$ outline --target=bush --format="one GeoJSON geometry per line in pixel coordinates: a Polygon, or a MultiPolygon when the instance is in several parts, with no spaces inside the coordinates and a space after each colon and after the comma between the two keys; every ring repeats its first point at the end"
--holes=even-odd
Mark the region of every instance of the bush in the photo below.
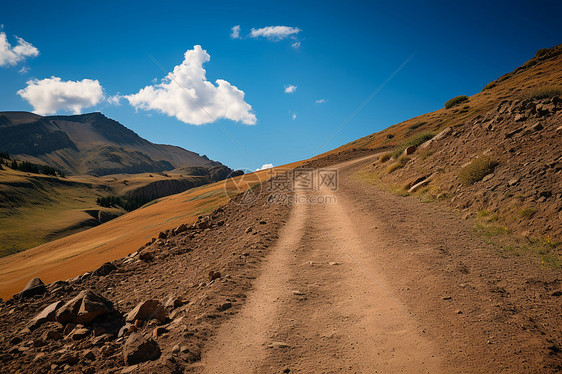
{"type": "Polygon", "coordinates": [[[389,160],[390,159],[392,154],[389,152],[387,153],[386,153],[380,156],[379,160],[382,164],[383,163],[389,160]]]}
{"type": "Polygon", "coordinates": [[[496,86],[497,85],[495,81],[488,83],[483,89],[482,91],[484,91],[492,88],[496,86]]]}
{"type": "Polygon", "coordinates": [[[526,92],[522,97],[523,99],[530,100],[537,100],[550,98],[556,96],[562,96],[562,87],[542,87],[544,88],[539,88],[526,92]]]}
{"type": "Polygon", "coordinates": [[[407,147],[412,146],[418,147],[422,144],[434,137],[434,134],[429,132],[424,132],[422,133],[416,134],[409,138],[399,146],[392,152],[392,158],[398,158],[402,154],[407,147]]]}
{"type": "Polygon", "coordinates": [[[487,156],[480,156],[461,169],[459,176],[462,184],[468,186],[473,184],[483,179],[487,175],[493,172],[498,163],[487,156]]]}
{"type": "Polygon", "coordinates": [[[419,121],[421,122],[417,122],[409,126],[410,131],[411,130],[414,130],[426,124],[428,122],[424,121],[419,121]]]}
{"type": "Polygon", "coordinates": [[[113,207],[120,207],[129,212],[141,207],[152,200],[147,198],[141,197],[136,197],[124,196],[122,197],[110,195],[111,196],[98,197],[97,202],[98,205],[108,208],[113,207]]]}
{"type": "Polygon", "coordinates": [[[448,109],[459,104],[469,100],[467,96],[463,95],[461,95],[453,98],[447,101],[444,106],[445,106],[446,109],[448,109]]]}
{"type": "Polygon", "coordinates": [[[404,167],[410,159],[409,157],[402,155],[392,164],[387,168],[387,173],[390,174],[395,171],[399,169],[404,167]]]}

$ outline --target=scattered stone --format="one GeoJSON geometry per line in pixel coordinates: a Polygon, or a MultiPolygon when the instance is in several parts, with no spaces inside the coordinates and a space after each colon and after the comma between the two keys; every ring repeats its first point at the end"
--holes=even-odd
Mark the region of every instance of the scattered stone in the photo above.
{"type": "Polygon", "coordinates": [[[10,339],[10,344],[15,345],[16,345],[22,342],[22,338],[18,336],[16,336],[10,339]]]}
{"type": "Polygon", "coordinates": [[[44,332],[41,336],[41,337],[44,341],[53,340],[57,341],[62,339],[63,337],[62,333],[60,329],[55,329],[57,330],[49,330],[44,332]]]}
{"type": "Polygon", "coordinates": [[[96,294],[90,290],[84,290],[58,310],[56,314],[56,320],[62,324],[72,322],[86,324],[92,322],[95,318],[108,313],[112,310],[112,306],[110,302],[101,296],[96,294]]]}
{"type": "Polygon", "coordinates": [[[174,234],[176,235],[180,233],[184,232],[188,230],[188,226],[185,224],[183,224],[177,227],[173,230],[174,234]]]}
{"type": "Polygon", "coordinates": [[[118,338],[120,338],[124,336],[125,334],[129,332],[132,325],[130,324],[132,323],[126,323],[125,325],[121,327],[118,333],[118,338]]]}
{"type": "Polygon", "coordinates": [[[158,236],[158,239],[166,239],[168,235],[164,232],[160,232],[158,236]]]}
{"type": "Polygon", "coordinates": [[[41,279],[36,277],[31,279],[27,284],[22,291],[12,297],[15,299],[24,298],[34,297],[32,296],[44,294],[46,292],[46,288],[45,284],[41,280],[41,279]]]}
{"type": "Polygon", "coordinates": [[[220,312],[230,309],[232,307],[232,303],[228,302],[225,302],[217,307],[217,310],[220,312]]]}
{"type": "Polygon", "coordinates": [[[514,186],[518,184],[520,180],[520,178],[513,178],[508,181],[508,186],[514,186]]]}
{"type": "Polygon", "coordinates": [[[288,343],[282,342],[273,342],[268,345],[268,348],[290,348],[290,345],[288,343]]]}
{"type": "Polygon", "coordinates": [[[304,295],[305,294],[297,290],[293,290],[292,293],[293,295],[300,296],[304,295]]]}
{"type": "Polygon", "coordinates": [[[248,227],[245,231],[246,234],[252,232],[252,227],[248,227]]]}
{"type": "Polygon", "coordinates": [[[450,296],[446,296],[442,297],[442,300],[450,300],[453,298],[450,296]]]}
{"type": "Polygon", "coordinates": [[[180,307],[185,304],[185,302],[182,298],[173,296],[170,296],[166,301],[164,304],[165,307],[169,307],[173,309],[180,307]]]}
{"type": "Polygon", "coordinates": [[[167,328],[166,328],[162,326],[158,326],[160,327],[156,327],[153,331],[153,333],[152,335],[154,339],[158,338],[158,337],[163,335],[168,332],[167,328]]]}
{"type": "Polygon", "coordinates": [[[81,328],[77,327],[70,333],[69,338],[73,340],[80,340],[86,337],[90,334],[91,331],[88,329],[83,327],[81,328]]]}
{"type": "Polygon", "coordinates": [[[54,321],[57,310],[65,304],[62,301],[58,301],[51,304],[45,308],[31,320],[27,327],[31,330],[35,329],[44,323],[48,321],[54,321]]]}
{"type": "Polygon", "coordinates": [[[110,262],[106,262],[108,263],[105,263],[93,272],[94,275],[101,276],[105,276],[118,269],[117,268],[117,267],[111,263],[110,262]]]}
{"type": "Polygon", "coordinates": [[[164,306],[160,302],[156,300],[146,300],[146,301],[139,303],[132,311],[127,314],[126,321],[131,322],[138,320],[148,321],[152,319],[155,319],[162,323],[166,320],[166,314],[164,306]]]}
{"type": "Polygon", "coordinates": [[[83,352],[83,357],[91,361],[95,360],[96,357],[94,353],[91,349],[88,349],[83,352]]]}
{"type": "Polygon", "coordinates": [[[143,261],[148,262],[152,261],[154,258],[154,256],[152,252],[150,251],[141,251],[139,255],[139,259],[143,261]]]}
{"type": "Polygon", "coordinates": [[[212,281],[221,277],[221,273],[219,271],[215,271],[211,270],[210,272],[209,270],[209,277],[210,281],[212,281]]]}
{"type": "Polygon", "coordinates": [[[336,262],[329,262],[329,265],[332,266],[340,265],[340,263],[336,262]]]}
{"type": "Polygon", "coordinates": [[[261,220],[259,223],[263,225],[265,225],[267,222],[265,220],[261,220]]]}
{"type": "Polygon", "coordinates": [[[147,339],[138,333],[133,333],[127,340],[123,348],[124,360],[128,366],[151,360],[155,360],[159,358],[161,354],[158,344],[152,339],[147,339]]]}

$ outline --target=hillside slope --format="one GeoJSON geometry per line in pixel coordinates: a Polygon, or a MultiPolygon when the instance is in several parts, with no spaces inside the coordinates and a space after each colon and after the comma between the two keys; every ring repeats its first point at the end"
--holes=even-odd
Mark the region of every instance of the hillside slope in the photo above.
{"type": "Polygon", "coordinates": [[[40,116],[25,112],[0,112],[0,151],[9,153],[19,160],[24,160],[52,166],[70,174],[82,174],[103,175],[125,173],[159,172],[187,166],[215,166],[220,164],[196,153],[175,146],[155,144],[144,139],[118,122],[108,118],[99,113],[65,116],[40,116]]]}
{"type": "Polygon", "coordinates": [[[390,152],[356,176],[403,195],[415,194],[425,201],[443,201],[462,213],[463,217],[476,219],[475,229],[487,237],[498,239],[507,252],[520,253],[521,245],[537,253],[543,263],[555,266],[562,265],[558,251],[562,238],[562,45],[546,50],[538,51],[536,56],[521,67],[489,84],[483,91],[470,97],[456,105],[411,119],[345,145],[334,151],[361,149],[385,149],[390,152]],[[525,239],[515,246],[507,238],[511,232],[525,239]],[[415,146],[406,151],[408,145],[415,146]]]}

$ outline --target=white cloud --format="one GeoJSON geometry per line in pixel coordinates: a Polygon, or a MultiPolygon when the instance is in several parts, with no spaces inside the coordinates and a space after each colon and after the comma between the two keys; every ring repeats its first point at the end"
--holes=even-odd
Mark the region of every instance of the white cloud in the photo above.
{"type": "Polygon", "coordinates": [[[231,28],[232,31],[230,35],[232,39],[240,39],[240,25],[237,25],[231,28]]]}
{"type": "Polygon", "coordinates": [[[27,57],[35,57],[39,55],[39,50],[31,44],[27,42],[23,39],[16,36],[17,43],[14,47],[8,42],[6,32],[0,32],[0,66],[4,67],[9,66],[13,66],[22,61],[27,57]]]}
{"type": "Polygon", "coordinates": [[[114,95],[107,97],[106,101],[109,103],[113,105],[119,106],[121,104],[120,101],[123,96],[122,96],[118,94],[114,95]]]}
{"type": "Polygon", "coordinates": [[[294,120],[297,118],[296,112],[295,114],[294,111],[291,115],[291,119],[294,120]]]}
{"type": "Polygon", "coordinates": [[[22,66],[20,70],[17,71],[19,72],[17,73],[24,74],[28,73],[30,69],[29,68],[28,66],[22,66]]]}
{"type": "Polygon", "coordinates": [[[327,103],[326,102],[326,100],[324,99],[319,99],[314,102],[317,104],[327,103]]]}
{"type": "Polygon", "coordinates": [[[261,28],[258,29],[252,28],[249,36],[253,38],[263,37],[267,38],[271,40],[281,40],[290,37],[296,36],[302,30],[297,27],[279,26],[269,26],[261,28]]]}
{"type": "Polygon", "coordinates": [[[301,45],[301,42],[299,41],[297,41],[291,44],[291,45],[294,49],[298,49],[301,45]]]}
{"type": "Polygon", "coordinates": [[[147,86],[135,94],[124,96],[135,109],[154,110],[172,116],[185,123],[199,125],[214,122],[220,118],[224,118],[250,125],[255,124],[257,120],[251,106],[244,101],[245,93],[223,79],[216,79],[216,85],[207,80],[203,63],[210,61],[210,55],[197,44],[193,49],[185,52],[184,61],[179,65],[175,66],[172,72],[168,73],[161,83],[147,86]]]}
{"type": "Polygon", "coordinates": [[[273,164],[269,163],[265,164],[263,164],[261,168],[256,169],[256,171],[264,170],[268,169],[273,168],[273,164]]]}
{"type": "Polygon", "coordinates": [[[287,93],[294,93],[296,91],[297,87],[298,86],[292,85],[286,85],[284,89],[284,92],[287,93]]]}
{"type": "Polygon", "coordinates": [[[98,80],[84,79],[80,81],[62,81],[60,77],[53,77],[40,80],[34,79],[27,81],[27,87],[18,91],[17,94],[30,103],[34,108],[34,112],[41,115],[56,113],[60,110],[67,110],[77,114],[81,113],[83,108],[94,106],[104,98],[103,89],[98,80]]]}

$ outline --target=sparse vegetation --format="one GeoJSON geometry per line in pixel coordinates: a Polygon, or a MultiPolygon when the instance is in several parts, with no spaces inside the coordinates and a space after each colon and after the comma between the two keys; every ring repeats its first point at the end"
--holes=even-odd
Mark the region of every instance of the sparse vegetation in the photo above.
{"type": "Polygon", "coordinates": [[[387,153],[386,153],[382,155],[381,155],[379,159],[380,163],[384,163],[390,159],[392,155],[393,154],[389,152],[387,153]]]}
{"type": "Polygon", "coordinates": [[[535,89],[531,90],[522,95],[522,98],[528,100],[538,100],[550,98],[556,96],[562,96],[562,87],[542,87],[535,89]]]}
{"type": "Polygon", "coordinates": [[[493,81],[489,83],[483,88],[482,92],[483,91],[484,91],[492,88],[496,86],[497,85],[496,81],[493,81]]]}
{"type": "Polygon", "coordinates": [[[496,167],[499,164],[488,156],[480,156],[472,161],[467,165],[461,169],[459,176],[462,184],[468,186],[473,184],[483,179],[487,175],[493,172],[496,167]]]}
{"type": "Polygon", "coordinates": [[[418,147],[422,144],[434,137],[434,134],[429,132],[424,132],[412,136],[399,146],[392,152],[392,157],[397,158],[401,155],[407,147],[412,146],[418,147]]]}
{"type": "Polygon", "coordinates": [[[399,157],[398,158],[393,164],[391,164],[387,169],[387,173],[390,174],[395,171],[399,169],[404,167],[410,159],[409,157],[403,155],[399,157]]]}
{"type": "Polygon", "coordinates": [[[411,130],[414,130],[428,123],[426,122],[428,121],[420,121],[418,122],[417,122],[409,126],[410,131],[411,130]]]}
{"type": "Polygon", "coordinates": [[[523,218],[531,218],[537,211],[537,209],[532,207],[527,207],[523,209],[522,209],[520,213],[520,217],[523,218]]]}
{"type": "Polygon", "coordinates": [[[453,98],[447,101],[444,106],[447,109],[451,108],[461,103],[465,102],[469,100],[467,96],[466,95],[462,95],[453,98]]]}

